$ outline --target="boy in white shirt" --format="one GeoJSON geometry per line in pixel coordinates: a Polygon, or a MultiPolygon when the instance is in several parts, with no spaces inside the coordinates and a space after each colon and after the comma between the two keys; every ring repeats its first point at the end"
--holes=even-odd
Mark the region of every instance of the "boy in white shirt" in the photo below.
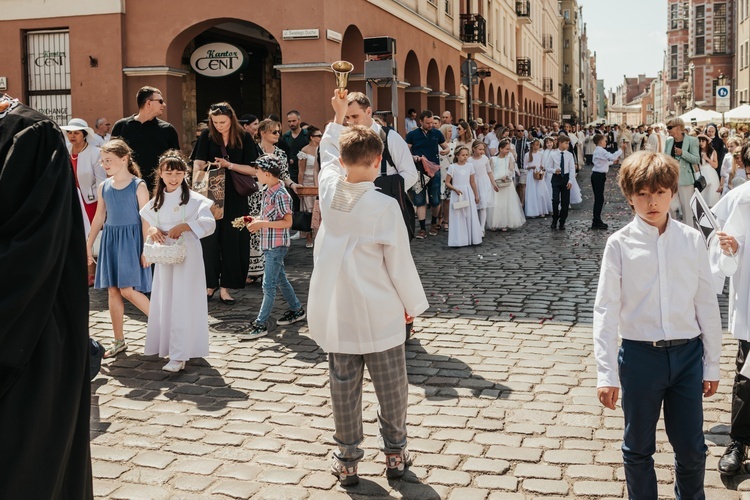
{"type": "Polygon", "coordinates": [[[387,478],[401,478],[412,460],[406,448],[406,422],[408,387],[405,359],[405,314],[414,317],[425,311],[429,306],[410,251],[408,234],[397,201],[375,189],[374,180],[379,176],[383,146],[380,137],[371,129],[361,126],[343,127],[348,107],[346,92],[339,96],[338,91],[331,100],[336,119],[326,129],[320,148],[322,165],[319,177],[319,192],[322,221],[316,240],[308,306],[308,322],[311,336],[329,355],[331,401],[335,426],[334,440],[338,446],[330,469],[343,486],[358,483],[357,465],[365,453],[359,446],[363,439],[362,416],[363,367],[367,366],[380,407],[378,413],[382,447],[386,460],[387,478]]]}
{"type": "Polygon", "coordinates": [[[592,188],[594,196],[594,201],[592,229],[608,229],[608,225],[603,222],[601,215],[604,203],[604,188],[609,167],[613,162],[617,161],[626,148],[623,142],[621,149],[613,154],[608,152],[604,147],[607,141],[606,136],[598,134],[593,137],[593,141],[596,146],[592,158],[593,165],[591,179],[592,188]]]}
{"type": "Polygon", "coordinates": [[[622,447],[628,498],[658,498],[657,481],[654,468],[655,434],[661,408],[663,403],[665,429],[676,456],[675,491],[677,498],[703,498],[706,450],[702,427],[703,419],[702,398],[715,394],[719,383],[719,360],[721,352],[721,322],[705,245],[698,231],[670,218],[670,201],[677,191],[679,167],[675,160],[665,155],[651,152],[638,152],[627,158],[620,169],[620,188],[636,213],[635,220],[608,238],[603,257],[594,310],[593,336],[598,372],[597,392],[601,405],[614,410],[621,386],[625,429],[622,447]],[[623,339],[618,349],[618,336],[623,339]]]}

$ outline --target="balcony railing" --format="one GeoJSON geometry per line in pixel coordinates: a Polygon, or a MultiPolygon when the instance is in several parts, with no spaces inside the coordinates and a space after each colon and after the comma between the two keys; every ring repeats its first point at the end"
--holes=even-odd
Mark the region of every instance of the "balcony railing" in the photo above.
{"type": "Polygon", "coordinates": [[[531,14],[531,4],[530,0],[520,0],[516,2],[516,13],[518,17],[523,19],[530,20],[531,14]]]}
{"type": "Polygon", "coordinates": [[[476,43],[486,45],[486,20],[481,15],[475,14],[460,14],[461,30],[461,39],[463,43],[476,43]]]}
{"type": "Polygon", "coordinates": [[[542,38],[542,45],[545,53],[546,52],[553,52],[553,36],[550,34],[545,34],[542,38]]]}
{"type": "Polygon", "coordinates": [[[543,92],[546,94],[552,94],[554,91],[553,81],[551,77],[547,77],[543,78],[543,92]]]}
{"type": "Polygon", "coordinates": [[[524,78],[531,78],[531,62],[530,58],[526,57],[518,57],[517,60],[517,72],[516,70],[518,76],[524,78]]]}

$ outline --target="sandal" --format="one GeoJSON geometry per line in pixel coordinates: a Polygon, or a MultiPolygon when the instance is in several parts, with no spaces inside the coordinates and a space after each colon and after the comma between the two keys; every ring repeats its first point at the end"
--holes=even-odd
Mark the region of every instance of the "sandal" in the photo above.
{"type": "Polygon", "coordinates": [[[119,340],[115,339],[110,346],[105,352],[103,358],[109,358],[113,357],[121,352],[124,352],[128,347],[124,340],[125,339],[119,340]]]}

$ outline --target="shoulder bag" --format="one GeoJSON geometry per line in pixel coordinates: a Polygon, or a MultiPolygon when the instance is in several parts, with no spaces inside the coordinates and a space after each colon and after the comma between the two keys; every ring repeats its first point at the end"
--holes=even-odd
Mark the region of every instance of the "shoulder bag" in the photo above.
{"type": "Polygon", "coordinates": [[[207,161],[208,168],[194,173],[193,178],[193,190],[204,196],[214,202],[210,208],[215,220],[222,220],[224,213],[225,185],[226,176],[223,168],[210,168],[215,165],[207,161]]]}
{"type": "MultiPolygon", "coordinates": [[[[381,163],[381,171],[380,176],[374,180],[375,186],[379,188],[381,192],[393,198],[398,202],[410,241],[415,237],[415,214],[413,205],[406,195],[403,177],[398,173],[390,175],[387,174],[387,165],[395,166],[389,151],[387,138],[390,130],[386,132],[381,128],[380,133],[380,137],[384,145],[383,156],[383,160],[381,163]]],[[[420,177],[424,174],[420,173],[420,177]]]]}
{"type": "MultiPolygon", "coordinates": [[[[256,180],[253,176],[244,174],[233,170],[231,174],[232,183],[236,192],[241,196],[246,197],[258,192],[259,188],[256,180]]],[[[220,144],[223,157],[228,160],[228,154],[225,145],[220,144]]]]}

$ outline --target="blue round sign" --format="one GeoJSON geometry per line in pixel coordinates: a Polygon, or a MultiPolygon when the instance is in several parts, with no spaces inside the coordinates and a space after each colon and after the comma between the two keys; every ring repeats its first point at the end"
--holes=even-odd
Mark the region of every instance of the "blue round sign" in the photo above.
{"type": "Polygon", "coordinates": [[[724,98],[728,96],[729,94],[729,89],[726,87],[720,87],[717,89],[717,93],[718,97],[724,98]]]}

